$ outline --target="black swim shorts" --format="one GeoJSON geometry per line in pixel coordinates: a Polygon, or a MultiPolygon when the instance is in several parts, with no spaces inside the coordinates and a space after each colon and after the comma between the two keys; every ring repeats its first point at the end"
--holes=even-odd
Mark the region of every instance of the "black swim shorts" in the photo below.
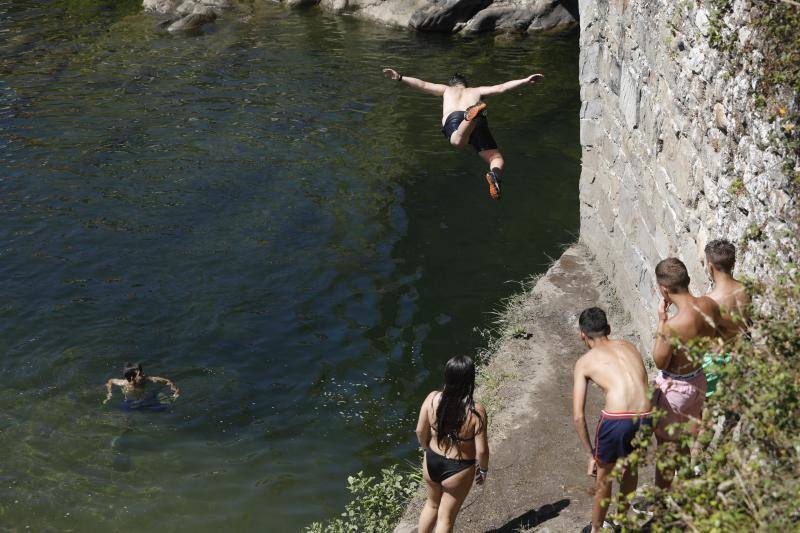
{"type": "MultiPolygon", "coordinates": [[[[497,149],[498,147],[488,127],[488,121],[485,115],[482,113],[475,118],[476,124],[469,138],[469,143],[479,152],[486,150],[497,149]]],[[[449,140],[453,132],[457,130],[464,118],[464,111],[456,111],[449,114],[446,119],[441,131],[445,137],[449,140]]]]}

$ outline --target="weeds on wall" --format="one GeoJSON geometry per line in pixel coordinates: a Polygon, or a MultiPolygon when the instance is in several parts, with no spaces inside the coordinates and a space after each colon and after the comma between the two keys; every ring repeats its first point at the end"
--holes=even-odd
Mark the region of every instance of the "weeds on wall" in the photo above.
{"type": "Polygon", "coordinates": [[[732,71],[736,72],[751,67],[750,63],[757,53],[760,73],[753,95],[757,105],[776,126],[771,139],[777,151],[784,154],[784,172],[791,180],[796,192],[800,185],[800,0],[752,0],[747,31],[753,31],[753,38],[743,39],[742,28],[729,26],[728,21],[734,10],[734,0],[704,0],[710,12],[709,44],[723,55],[732,71]]]}

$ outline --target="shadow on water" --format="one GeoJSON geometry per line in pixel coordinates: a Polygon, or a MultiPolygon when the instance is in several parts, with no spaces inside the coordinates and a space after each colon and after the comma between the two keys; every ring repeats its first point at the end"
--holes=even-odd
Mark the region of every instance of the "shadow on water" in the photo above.
{"type": "Polygon", "coordinates": [[[419,401],[439,383],[443,361],[457,353],[472,353],[485,341],[472,329],[489,325],[489,311],[519,287],[513,282],[540,271],[578,229],[577,184],[579,174],[577,44],[574,34],[518,38],[423,35],[312,11],[297,13],[267,2],[254,3],[251,13],[221,16],[214,31],[188,39],[155,33],[156,18],[139,12],[139,1],[29,2],[0,5],[0,287],[0,339],[7,348],[0,363],[0,447],[6,452],[0,496],[0,522],[16,527],[90,530],[132,519],[143,528],[190,529],[291,530],[339,512],[347,498],[346,476],[415,457],[413,430],[419,401]],[[509,164],[503,201],[488,200],[480,159],[472,152],[451,150],[440,132],[440,101],[384,80],[379,69],[385,65],[437,82],[459,69],[475,83],[493,83],[543,70],[547,82],[490,100],[489,122],[509,164]],[[104,381],[117,376],[125,360],[141,360],[147,372],[172,379],[182,388],[181,398],[165,412],[128,414],[102,404],[104,381]]]}

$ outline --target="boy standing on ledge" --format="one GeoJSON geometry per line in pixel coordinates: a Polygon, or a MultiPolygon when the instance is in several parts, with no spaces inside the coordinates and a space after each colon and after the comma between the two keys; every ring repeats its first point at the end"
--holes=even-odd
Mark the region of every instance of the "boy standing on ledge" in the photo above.
{"type": "MultiPolygon", "coordinates": [[[[708,243],[705,248],[705,257],[707,270],[713,282],[713,289],[706,295],[718,304],[721,318],[719,328],[723,340],[728,340],[745,331],[748,327],[750,299],[743,284],[734,278],[732,274],[736,257],[736,250],[734,245],[725,239],[717,239],[708,243]]],[[[717,367],[726,364],[730,361],[730,355],[720,355],[706,354],[703,361],[703,367],[707,382],[707,390],[706,397],[710,397],[715,391],[718,380],[717,367]]]]}
{"type": "MultiPolygon", "coordinates": [[[[655,432],[658,447],[680,441],[681,431],[676,431],[671,434],[666,429],[670,424],[691,422],[690,433],[696,436],[699,428],[697,422],[701,417],[707,389],[707,383],[701,361],[693,361],[683,346],[690,340],[705,337],[717,338],[720,321],[719,308],[715,301],[707,296],[695,297],[689,291],[690,278],[684,263],[676,258],[668,258],[658,263],[655,270],[656,279],[662,299],[658,310],[659,322],[652,354],[655,365],[660,371],[655,380],[656,389],[653,398],[656,407],[667,413],[659,423],[655,432]],[[678,311],[672,318],[668,317],[667,310],[674,302],[678,311]],[[676,348],[673,343],[676,338],[679,344],[676,348]]],[[[670,488],[675,471],[656,468],[655,484],[659,488],[665,489],[670,488]]],[[[678,451],[684,454],[690,454],[688,446],[681,446],[678,451]]]]}
{"type": "Polygon", "coordinates": [[[489,171],[485,176],[491,198],[498,200],[500,196],[500,189],[504,164],[504,160],[489,129],[487,120],[483,111],[488,105],[482,101],[483,97],[498,95],[525,85],[533,84],[544,77],[542,74],[534,74],[522,79],[509,81],[501,84],[491,86],[469,87],[466,79],[463,75],[455,73],[447,85],[432,83],[415,78],[403,75],[390,68],[386,68],[382,70],[386,77],[420,90],[443,98],[442,132],[453,146],[460,148],[470,143],[489,167],[489,171]]]}
{"type": "MultiPolygon", "coordinates": [[[[610,498],[612,490],[611,474],[618,459],[626,457],[633,451],[632,441],[642,424],[650,424],[651,407],[647,377],[641,354],[632,344],[624,340],[609,339],[610,329],[605,313],[601,308],[593,307],[583,311],[579,318],[580,338],[590,350],[575,363],[573,394],[573,420],[580,439],[589,456],[588,474],[596,477],[596,487],[592,512],[592,523],[582,531],[595,533],[603,529],[607,508],[603,501],[610,498]],[[605,394],[605,407],[597,427],[594,448],[591,443],[585,419],[585,405],[587,385],[589,379],[599,386],[605,394]]],[[[635,490],[638,482],[638,471],[628,468],[624,471],[619,490],[625,496],[635,490]]],[[[623,513],[627,511],[627,507],[618,509],[623,513]]]]}

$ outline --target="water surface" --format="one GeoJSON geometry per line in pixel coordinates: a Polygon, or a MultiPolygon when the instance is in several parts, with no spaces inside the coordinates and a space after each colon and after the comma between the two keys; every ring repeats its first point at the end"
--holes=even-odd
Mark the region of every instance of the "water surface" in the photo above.
{"type": "Polygon", "coordinates": [[[541,270],[577,232],[578,128],[577,40],[574,34],[525,38],[472,38],[419,34],[312,11],[297,13],[266,2],[220,19],[210,32],[191,38],[154,33],[156,18],[140,13],[139,1],[65,0],[0,2],[0,341],[5,348],[0,364],[0,523],[10,528],[42,530],[297,530],[312,521],[338,514],[347,498],[346,475],[416,457],[413,430],[419,401],[439,383],[442,363],[456,353],[472,354],[485,342],[474,329],[487,326],[499,301],[519,289],[514,282],[541,270]],[[502,202],[489,201],[477,155],[450,149],[439,131],[440,101],[381,78],[382,65],[434,81],[444,81],[457,69],[482,85],[543,71],[547,82],[490,100],[489,123],[509,162],[502,202]],[[183,391],[177,403],[163,413],[123,413],[118,398],[104,406],[102,384],[129,360],[141,360],[148,372],[175,380],[183,391]]]}

